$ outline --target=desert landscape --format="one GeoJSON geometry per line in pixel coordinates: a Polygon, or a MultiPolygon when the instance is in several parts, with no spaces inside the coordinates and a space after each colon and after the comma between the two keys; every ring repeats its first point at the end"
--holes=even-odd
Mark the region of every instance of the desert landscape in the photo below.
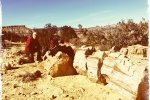
{"type": "Polygon", "coordinates": [[[3,44],[3,56],[2,58],[3,62],[1,66],[2,86],[2,100],[15,100],[19,99],[24,100],[148,100],[148,92],[149,88],[148,79],[148,63],[149,57],[148,48],[148,22],[144,19],[139,23],[134,23],[132,19],[125,21],[121,21],[114,25],[100,26],[88,28],[83,28],[82,25],[79,25],[79,29],[75,29],[69,26],[57,27],[50,24],[46,24],[44,28],[38,29],[31,29],[24,26],[11,26],[3,27],[2,46],[3,44]],[[55,34],[59,36],[64,42],[63,44],[59,44],[62,49],[58,51],[54,55],[44,54],[47,59],[43,59],[43,61],[37,61],[35,57],[35,63],[19,63],[20,59],[25,56],[25,46],[27,37],[33,31],[37,32],[39,42],[42,47],[43,48],[47,47],[48,42],[48,38],[55,34]]]}
{"type": "Polygon", "coordinates": [[[145,0],[89,0],[14,0],[0,0],[0,22],[1,26],[0,43],[0,88],[2,87],[0,92],[2,100],[80,100],[149,100],[149,40],[149,30],[148,5],[149,1],[145,0]]]}
{"type": "Polygon", "coordinates": [[[52,99],[61,100],[79,100],[96,99],[94,100],[104,99],[109,100],[114,98],[114,100],[118,99],[119,100],[126,100],[126,97],[122,96],[116,92],[100,84],[90,81],[88,77],[87,76],[79,75],[75,75],[59,77],[54,78],[46,73],[46,70],[44,70],[43,62],[39,63],[34,63],[30,64],[18,65],[17,62],[18,58],[19,60],[19,56],[15,54],[18,51],[24,48],[15,46],[8,50],[4,50],[4,54],[5,56],[3,57],[4,63],[2,69],[2,84],[3,82],[2,99],[5,100],[14,100],[19,99],[24,100],[28,99],[29,100],[54,100],[52,99]],[[29,73],[33,73],[37,71],[41,71],[41,75],[37,75],[37,79],[32,77],[33,76],[29,76],[25,77],[28,79],[23,80],[23,76],[20,75],[29,75],[29,73]]]}
{"type": "MultiPolygon", "coordinates": [[[[148,46],[136,45],[129,46],[125,48],[122,48],[117,52],[114,45],[110,50],[106,51],[100,51],[97,46],[94,51],[92,46],[84,46],[78,47],[72,44],[67,45],[72,47],[75,53],[73,63],[70,58],[67,54],[62,52],[58,52],[55,56],[48,55],[47,59],[41,62],[36,61],[35,63],[25,64],[19,65],[18,62],[20,58],[24,55],[22,52],[24,50],[25,44],[16,42],[9,43],[10,47],[3,49],[3,62],[1,70],[2,80],[2,100],[15,100],[19,99],[24,100],[136,100],[148,100],[148,87],[149,89],[148,82],[148,46]]],[[[5,41],[6,43],[9,41],[5,41]]]]}

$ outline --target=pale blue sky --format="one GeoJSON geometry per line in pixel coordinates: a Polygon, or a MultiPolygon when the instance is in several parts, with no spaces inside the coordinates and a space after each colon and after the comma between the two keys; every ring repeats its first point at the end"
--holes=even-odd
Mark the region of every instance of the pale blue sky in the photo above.
{"type": "Polygon", "coordinates": [[[48,23],[59,26],[68,25],[74,27],[78,27],[78,24],[82,24],[84,28],[85,27],[93,27],[99,25],[103,25],[112,24],[116,23],[122,19],[126,20],[127,19],[132,19],[137,22],[141,20],[142,18],[143,17],[147,19],[148,19],[148,12],[147,14],[148,5],[147,0],[2,0],[2,14],[3,26],[10,25],[21,25],[23,24],[30,28],[37,27],[44,27],[45,24],[48,23]]]}

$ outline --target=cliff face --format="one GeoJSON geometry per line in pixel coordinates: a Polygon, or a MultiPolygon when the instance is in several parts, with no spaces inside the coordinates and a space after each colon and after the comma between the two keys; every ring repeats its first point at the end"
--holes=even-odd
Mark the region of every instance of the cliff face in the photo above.
{"type": "Polygon", "coordinates": [[[11,26],[4,26],[2,27],[2,31],[8,33],[13,33],[21,35],[29,35],[31,33],[32,29],[28,28],[24,25],[15,25],[11,26]]]}

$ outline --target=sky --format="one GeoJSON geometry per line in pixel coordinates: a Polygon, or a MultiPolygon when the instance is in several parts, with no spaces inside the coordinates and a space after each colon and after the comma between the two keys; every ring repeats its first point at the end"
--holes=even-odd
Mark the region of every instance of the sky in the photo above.
{"type": "Polygon", "coordinates": [[[148,1],[146,0],[1,0],[2,4],[2,24],[3,26],[16,25],[26,25],[27,27],[34,28],[41,28],[45,26],[45,24],[50,23],[59,27],[66,25],[71,26],[77,28],[79,23],[80,24],[84,27],[88,28],[89,27],[101,26],[110,24],[114,24],[122,20],[132,19],[136,22],[142,21],[142,17],[146,19],[148,19],[148,1]]]}

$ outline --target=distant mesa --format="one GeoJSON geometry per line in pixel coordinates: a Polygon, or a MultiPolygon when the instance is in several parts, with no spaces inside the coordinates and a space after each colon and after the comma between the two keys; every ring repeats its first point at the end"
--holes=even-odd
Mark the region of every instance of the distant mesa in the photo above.
{"type": "Polygon", "coordinates": [[[3,26],[2,28],[2,32],[11,33],[22,34],[26,35],[24,34],[30,34],[32,30],[33,29],[28,28],[24,25],[12,25],[10,26],[3,26]]]}

